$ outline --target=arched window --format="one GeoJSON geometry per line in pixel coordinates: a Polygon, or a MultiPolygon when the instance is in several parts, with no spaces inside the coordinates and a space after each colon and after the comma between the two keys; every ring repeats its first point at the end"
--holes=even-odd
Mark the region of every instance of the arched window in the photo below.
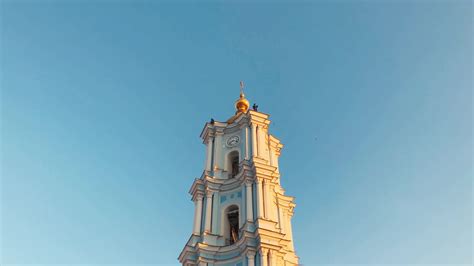
{"type": "Polygon", "coordinates": [[[230,177],[231,178],[233,178],[238,174],[239,170],[239,155],[238,151],[232,151],[229,155],[230,177]]]}
{"type": "Polygon", "coordinates": [[[225,220],[224,232],[224,236],[226,240],[226,244],[231,245],[237,242],[239,238],[239,210],[238,206],[234,205],[232,205],[226,209],[224,218],[225,220]]]}

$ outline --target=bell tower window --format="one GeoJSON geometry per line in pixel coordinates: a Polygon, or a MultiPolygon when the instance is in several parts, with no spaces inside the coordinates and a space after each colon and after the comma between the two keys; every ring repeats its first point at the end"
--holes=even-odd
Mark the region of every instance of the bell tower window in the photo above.
{"type": "Polygon", "coordinates": [[[239,238],[239,210],[238,206],[234,205],[233,205],[226,209],[227,210],[225,214],[226,221],[226,225],[223,230],[225,230],[224,235],[226,239],[226,244],[231,245],[237,242],[239,238]]]}
{"type": "Polygon", "coordinates": [[[230,176],[230,178],[234,178],[239,172],[239,153],[236,151],[234,151],[229,154],[230,176]]]}

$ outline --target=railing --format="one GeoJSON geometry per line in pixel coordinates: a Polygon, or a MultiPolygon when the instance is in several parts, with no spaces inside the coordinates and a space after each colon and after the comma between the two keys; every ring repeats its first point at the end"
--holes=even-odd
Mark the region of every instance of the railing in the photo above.
{"type": "Polygon", "coordinates": [[[239,229],[238,238],[236,241],[232,241],[231,239],[225,239],[225,245],[227,246],[232,245],[236,243],[241,239],[242,235],[242,231],[243,230],[239,229]]]}

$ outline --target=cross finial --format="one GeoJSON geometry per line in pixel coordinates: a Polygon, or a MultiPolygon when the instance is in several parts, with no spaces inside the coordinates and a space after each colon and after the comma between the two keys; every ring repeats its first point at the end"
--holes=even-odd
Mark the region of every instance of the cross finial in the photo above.
{"type": "Polygon", "coordinates": [[[240,112],[242,113],[246,113],[247,112],[250,105],[249,102],[245,97],[245,95],[243,91],[244,86],[244,82],[242,81],[240,81],[240,94],[239,99],[235,102],[235,106],[237,110],[236,114],[240,112]]]}

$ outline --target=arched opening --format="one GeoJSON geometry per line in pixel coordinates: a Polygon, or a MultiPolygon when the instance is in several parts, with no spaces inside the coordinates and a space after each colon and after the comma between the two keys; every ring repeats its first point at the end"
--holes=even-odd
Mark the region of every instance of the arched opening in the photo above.
{"type": "Polygon", "coordinates": [[[229,172],[230,178],[234,178],[239,172],[239,155],[238,151],[233,151],[229,154],[228,159],[229,157],[229,168],[230,166],[229,172]]]}
{"type": "Polygon", "coordinates": [[[239,210],[238,206],[234,205],[232,205],[226,209],[224,217],[225,221],[224,232],[225,241],[227,245],[231,245],[237,242],[239,238],[239,210]]]}

